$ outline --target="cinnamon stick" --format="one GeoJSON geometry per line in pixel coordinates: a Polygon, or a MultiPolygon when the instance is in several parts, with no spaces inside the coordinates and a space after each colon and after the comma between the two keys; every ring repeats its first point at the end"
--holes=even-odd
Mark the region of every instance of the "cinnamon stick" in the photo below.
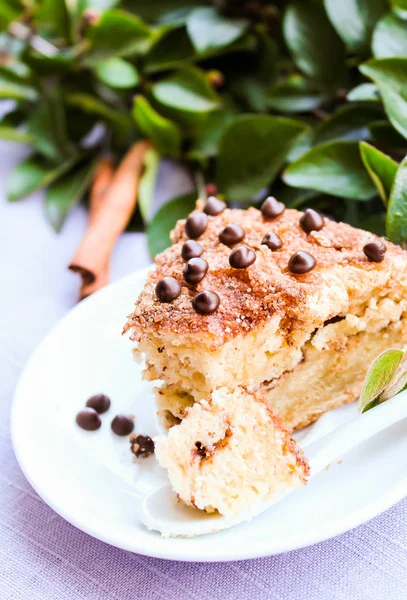
{"type": "Polygon", "coordinates": [[[111,254],[117,239],[127,226],[136,205],[139,182],[143,166],[143,159],[146,152],[151,146],[151,142],[141,141],[133,145],[127,153],[116,170],[104,195],[95,193],[94,208],[90,218],[87,231],[69,266],[72,271],[81,273],[83,283],[80,294],[80,299],[101,288],[108,283],[108,278],[111,254]]]}

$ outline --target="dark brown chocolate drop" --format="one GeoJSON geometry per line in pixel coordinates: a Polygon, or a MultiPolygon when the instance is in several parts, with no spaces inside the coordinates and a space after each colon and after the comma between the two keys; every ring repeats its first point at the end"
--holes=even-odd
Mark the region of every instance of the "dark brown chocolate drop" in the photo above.
{"type": "Polygon", "coordinates": [[[233,224],[229,224],[231,225],[227,225],[219,235],[220,242],[228,246],[232,246],[244,239],[245,233],[243,229],[239,225],[233,224]]]}
{"type": "Polygon", "coordinates": [[[192,303],[193,309],[198,313],[204,315],[211,314],[215,312],[218,308],[220,303],[220,299],[218,295],[214,292],[209,290],[204,290],[200,292],[193,298],[192,303]]]}
{"type": "Polygon", "coordinates": [[[181,293],[182,287],[180,283],[176,279],[172,277],[163,277],[157,284],[155,290],[156,295],[159,300],[164,303],[168,303],[172,301],[178,297],[181,293]]]}
{"type": "Polygon", "coordinates": [[[85,406],[94,409],[98,414],[102,414],[106,412],[110,408],[111,402],[109,397],[104,394],[97,394],[92,396],[88,399],[85,406]]]}
{"type": "Polygon", "coordinates": [[[261,207],[261,211],[264,218],[269,219],[273,219],[279,216],[283,213],[285,209],[285,205],[281,202],[279,202],[275,197],[269,196],[263,203],[261,207]]]}
{"type": "Polygon", "coordinates": [[[261,243],[262,245],[266,245],[269,249],[273,251],[278,249],[282,247],[283,243],[281,239],[277,234],[273,232],[268,232],[263,238],[261,243]]]}
{"type": "Polygon", "coordinates": [[[309,233],[312,231],[317,231],[321,230],[324,226],[325,222],[323,216],[316,211],[312,209],[307,209],[303,215],[300,219],[300,225],[304,232],[309,233]]]}
{"type": "Polygon", "coordinates": [[[304,274],[310,271],[314,268],[316,264],[316,260],[312,255],[304,251],[300,251],[291,256],[288,265],[288,267],[291,272],[295,274],[304,274]]]}
{"type": "Polygon", "coordinates": [[[366,256],[370,261],[375,262],[380,262],[384,259],[387,249],[384,243],[380,240],[376,240],[368,243],[363,247],[363,251],[366,256]]]}
{"type": "Polygon", "coordinates": [[[200,282],[205,276],[208,270],[208,264],[206,260],[202,258],[198,257],[197,258],[193,258],[188,261],[184,268],[183,273],[184,280],[188,283],[194,285],[200,282]]]}
{"type": "Polygon", "coordinates": [[[218,215],[224,211],[226,207],[226,203],[220,200],[214,196],[210,196],[207,201],[204,208],[204,211],[207,215],[214,216],[218,215]]]}
{"type": "Polygon", "coordinates": [[[238,269],[243,269],[248,267],[254,263],[256,259],[256,253],[251,249],[245,246],[240,246],[232,251],[229,257],[229,263],[233,268],[238,269]]]}
{"type": "Polygon", "coordinates": [[[92,408],[86,408],[78,413],[76,417],[76,422],[78,426],[87,431],[95,431],[101,427],[101,420],[99,414],[92,408]]]}
{"type": "Polygon", "coordinates": [[[182,245],[181,255],[184,261],[188,261],[192,258],[201,256],[203,252],[202,246],[197,242],[193,240],[188,240],[182,245]]]}
{"type": "Polygon", "coordinates": [[[145,458],[149,456],[154,453],[155,448],[153,440],[149,436],[139,435],[132,435],[130,438],[131,452],[138,458],[140,457],[145,458]]]}
{"type": "Polygon", "coordinates": [[[118,415],[111,421],[111,429],[116,435],[123,436],[129,435],[134,429],[134,420],[130,416],[126,415],[118,415]]]}
{"type": "Polygon", "coordinates": [[[197,239],[203,234],[207,227],[208,222],[208,218],[206,214],[199,211],[195,211],[188,216],[185,225],[185,232],[188,237],[192,239],[197,239]]]}

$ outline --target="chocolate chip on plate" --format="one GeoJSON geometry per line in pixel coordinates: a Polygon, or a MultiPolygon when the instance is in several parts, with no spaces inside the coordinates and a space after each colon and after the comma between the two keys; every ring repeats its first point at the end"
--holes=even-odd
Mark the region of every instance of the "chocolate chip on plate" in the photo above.
{"type": "Polygon", "coordinates": [[[197,242],[193,240],[188,240],[182,245],[181,255],[184,261],[188,261],[192,258],[201,256],[203,252],[202,246],[197,242]]]}
{"type": "Polygon", "coordinates": [[[185,223],[185,227],[184,227],[186,235],[190,238],[195,239],[199,238],[203,234],[207,227],[208,221],[208,216],[203,212],[197,211],[193,211],[188,217],[185,223]]]}
{"type": "Polygon", "coordinates": [[[76,422],[78,426],[87,431],[95,431],[101,427],[101,420],[99,414],[92,408],[86,408],[79,412],[76,417],[76,422]]]}
{"type": "Polygon", "coordinates": [[[281,202],[279,202],[275,197],[269,196],[263,203],[261,207],[261,211],[264,218],[269,219],[273,219],[279,216],[283,213],[285,209],[285,205],[281,202]]]}
{"type": "Polygon", "coordinates": [[[376,240],[368,243],[363,247],[363,251],[366,256],[370,261],[375,262],[379,262],[383,261],[387,249],[384,243],[380,240],[376,240]]]}
{"type": "Polygon", "coordinates": [[[229,263],[233,268],[238,269],[243,269],[248,267],[254,263],[256,259],[256,253],[251,249],[245,246],[240,246],[232,251],[229,257],[229,263]]]}
{"type": "Polygon", "coordinates": [[[245,233],[243,229],[239,225],[234,224],[227,225],[219,235],[219,241],[228,246],[231,246],[243,240],[245,233]]]}
{"type": "Polygon", "coordinates": [[[204,315],[211,314],[215,312],[218,308],[220,303],[220,299],[218,295],[214,292],[209,290],[204,290],[200,292],[193,298],[192,303],[193,309],[198,313],[204,315]]]}
{"type": "Polygon", "coordinates": [[[107,395],[103,394],[95,394],[88,399],[86,403],[86,407],[94,409],[98,414],[102,414],[106,412],[110,407],[111,403],[110,399],[107,395]]]}
{"type": "Polygon", "coordinates": [[[207,201],[203,210],[207,215],[214,216],[218,215],[224,211],[226,207],[226,203],[220,200],[216,197],[214,196],[210,196],[207,200],[207,201]]]}
{"type": "Polygon", "coordinates": [[[324,226],[325,222],[323,216],[316,211],[312,209],[307,209],[303,215],[300,219],[300,225],[304,232],[309,233],[312,231],[317,231],[321,230],[324,226]]]}
{"type": "Polygon", "coordinates": [[[200,282],[205,276],[208,270],[208,264],[206,260],[200,257],[196,257],[189,260],[186,264],[183,271],[183,276],[185,281],[190,284],[196,284],[200,282]]]}
{"type": "Polygon", "coordinates": [[[154,442],[149,436],[143,435],[137,435],[133,434],[130,438],[130,447],[131,451],[136,457],[140,457],[145,458],[153,454],[155,449],[154,442]]]}
{"type": "Polygon", "coordinates": [[[276,250],[282,247],[283,243],[281,239],[277,234],[273,232],[268,232],[263,238],[261,243],[262,245],[266,245],[270,250],[276,250]]]}
{"type": "Polygon", "coordinates": [[[120,436],[127,436],[133,431],[134,427],[134,420],[130,416],[126,415],[118,415],[111,421],[111,428],[114,433],[120,436]]]}
{"type": "Polygon", "coordinates": [[[171,277],[163,277],[157,284],[155,290],[156,295],[159,300],[164,303],[169,303],[175,299],[181,294],[182,286],[175,278],[171,277]]]}
{"type": "Polygon", "coordinates": [[[310,271],[314,268],[316,264],[316,260],[312,255],[304,251],[300,251],[293,254],[289,260],[288,267],[291,272],[295,274],[304,274],[310,271]]]}

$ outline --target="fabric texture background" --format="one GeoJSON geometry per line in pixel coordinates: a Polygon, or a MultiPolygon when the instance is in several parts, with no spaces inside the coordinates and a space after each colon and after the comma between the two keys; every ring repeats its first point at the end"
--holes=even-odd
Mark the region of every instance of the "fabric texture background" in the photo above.
{"type": "MultiPolygon", "coordinates": [[[[28,151],[13,144],[3,142],[0,146],[0,253],[1,275],[0,316],[0,600],[262,600],[402,600],[407,598],[407,498],[374,520],[332,540],[304,549],[269,558],[220,564],[182,563],[149,558],[120,550],[94,539],[67,523],[38,497],[20,471],[12,450],[9,428],[9,411],[15,386],[28,357],[51,327],[76,303],[79,285],[78,278],[66,270],[66,266],[85,229],[86,217],[83,208],[76,208],[70,216],[61,234],[57,236],[45,222],[40,193],[12,206],[5,201],[6,178],[10,170],[28,151]]],[[[142,234],[131,233],[123,235],[114,251],[111,280],[115,280],[149,263],[145,238],[142,234]]],[[[161,196],[172,196],[171,189],[188,190],[190,183],[186,175],[167,164],[161,171],[161,196]]]]}

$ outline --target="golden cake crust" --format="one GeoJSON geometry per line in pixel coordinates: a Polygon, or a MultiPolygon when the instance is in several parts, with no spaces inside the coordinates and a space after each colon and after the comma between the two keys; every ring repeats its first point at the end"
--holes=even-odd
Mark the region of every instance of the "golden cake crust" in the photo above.
{"type": "MultiPolygon", "coordinates": [[[[182,245],[188,238],[184,231],[185,220],[179,221],[171,235],[173,244],[155,259],[156,268],[150,273],[145,287],[137,301],[134,312],[130,315],[124,329],[136,342],[147,334],[202,336],[215,348],[237,335],[250,332],[262,322],[276,315],[281,316],[280,329],[285,330],[289,343],[290,332],[310,326],[311,321],[317,328],[326,320],[351,309],[351,305],[365,301],[374,290],[389,289],[397,290],[400,274],[407,271],[407,252],[383,239],[387,249],[383,262],[370,262],[363,252],[363,245],[378,238],[368,232],[326,219],[323,229],[306,234],[301,228],[299,222],[303,213],[289,208],[274,220],[265,219],[260,211],[254,208],[247,210],[227,209],[218,216],[209,216],[207,229],[197,240],[204,250],[202,257],[209,263],[209,271],[198,285],[189,285],[183,279],[182,273],[185,263],[181,256],[182,245]],[[217,311],[209,315],[198,314],[193,310],[191,302],[196,293],[204,289],[216,292],[220,298],[220,305],[217,311]],[[175,277],[182,285],[181,295],[170,303],[160,303],[155,294],[155,285],[165,276],[175,277]],[[228,262],[231,249],[244,244],[256,251],[256,262],[245,269],[233,269],[228,262]],[[306,251],[316,259],[316,268],[305,274],[293,274],[287,269],[290,256],[299,251],[306,251]],[[220,242],[218,236],[228,223],[240,225],[245,231],[244,240],[231,248],[220,242]],[[261,243],[265,233],[276,232],[283,241],[282,248],[272,251],[261,243]]],[[[196,210],[202,210],[203,204],[198,201],[196,210]]]]}

